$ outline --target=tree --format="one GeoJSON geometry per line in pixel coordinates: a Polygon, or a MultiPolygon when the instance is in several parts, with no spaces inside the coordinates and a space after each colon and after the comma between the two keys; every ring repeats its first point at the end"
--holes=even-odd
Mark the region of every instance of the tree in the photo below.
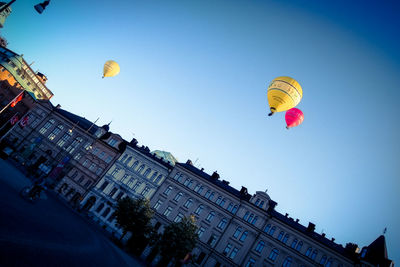
{"type": "Polygon", "coordinates": [[[190,218],[185,217],[179,222],[172,223],[166,227],[157,245],[159,251],[161,255],[161,259],[158,266],[167,266],[170,261],[174,261],[175,265],[180,265],[180,263],[185,257],[188,253],[192,251],[195,246],[197,242],[198,237],[197,233],[197,227],[194,220],[194,216],[188,217],[190,218]]]}
{"type": "Polygon", "coordinates": [[[130,197],[126,197],[118,201],[115,213],[117,223],[123,230],[123,234],[121,239],[125,236],[127,232],[133,233],[127,243],[128,248],[135,254],[140,254],[152,238],[154,234],[154,230],[150,222],[154,214],[149,204],[149,200],[143,198],[134,200],[130,197]]]}

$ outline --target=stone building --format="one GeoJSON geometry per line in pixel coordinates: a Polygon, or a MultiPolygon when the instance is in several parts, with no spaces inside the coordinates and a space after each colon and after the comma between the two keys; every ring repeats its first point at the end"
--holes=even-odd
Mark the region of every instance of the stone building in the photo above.
{"type": "MultiPolygon", "coordinates": [[[[334,238],[329,239],[323,234],[315,233],[315,224],[309,223],[307,227],[302,225],[287,214],[283,215],[275,210],[276,203],[265,192],[259,191],[252,195],[248,194],[247,189],[243,186],[240,191],[230,186],[228,181],[218,179],[219,175],[215,171],[211,176],[192,165],[191,160],[184,163],[177,163],[168,177],[151,199],[151,205],[155,211],[156,226],[162,231],[164,227],[172,222],[178,222],[185,216],[193,215],[197,220],[199,241],[193,252],[193,266],[281,266],[285,267],[294,266],[314,266],[339,267],[361,265],[359,252],[356,245],[349,244],[345,247],[334,242],[334,238]]],[[[364,266],[375,266],[364,261],[364,266]]]]}
{"type": "Polygon", "coordinates": [[[164,181],[173,167],[170,162],[156,155],[155,153],[150,153],[149,147],[137,146],[137,142],[134,138],[126,147],[125,151],[101,179],[96,186],[92,188],[88,194],[82,202],[82,206],[84,210],[88,210],[93,219],[101,224],[109,231],[118,236],[122,235],[122,231],[115,225],[114,213],[115,205],[119,199],[127,196],[133,198],[151,198],[156,190],[164,181]]]}

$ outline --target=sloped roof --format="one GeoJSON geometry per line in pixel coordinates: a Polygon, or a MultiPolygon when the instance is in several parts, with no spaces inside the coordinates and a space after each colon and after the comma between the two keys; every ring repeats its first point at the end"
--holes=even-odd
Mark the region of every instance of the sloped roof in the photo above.
{"type": "Polygon", "coordinates": [[[55,113],[56,112],[62,116],[65,117],[72,122],[78,126],[86,131],[90,128],[89,133],[91,134],[95,134],[99,127],[92,122],[84,118],[65,110],[61,109],[55,109],[55,113]]]}

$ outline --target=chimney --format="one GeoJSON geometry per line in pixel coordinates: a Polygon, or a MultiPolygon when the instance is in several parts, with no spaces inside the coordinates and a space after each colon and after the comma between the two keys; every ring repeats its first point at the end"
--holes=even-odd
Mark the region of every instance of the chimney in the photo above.
{"type": "Polygon", "coordinates": [[[243,195],[247,195],[248,193],[247,188],[243,186],[242,187],[240,191],[240,194],[243,195]]]}
{"type": "Polygon", "coordinates": [[[294,220],[296,221],[297,224],[299,221],[299,219],[294,220]]]}
{"type": "Polygon", "coordinates": [[[213,174],[211,176],[212,179],[217,180],[220,178],[219,173],[218,175],[217,171],[213,172],[213,174]]]}
{"type": "Polygon", "coordinates": [[[133,138],[130,142],[131,145],[136,146],[137,146],[138,141],[136,140],[138,139],[133,138]]]}
{"type": "Polygon", "coordinates": [[[204,168],[201,168],[202,173],[204,170],[204,168]]]}
{"type": "Polygon", "coordinates": [[[274,210],[277,205],[277,202],[273,201],[274,200],[269,200],[269,204],[268,211],[270,211],[274,210]]]}
{"type": "Polygon", "coordinates": [[[230,182],[226,181],[227,180],[222,180],[222,183],[226,185],[229,185],[230,182]]]}
{"type": "Polygon", "coordinates": [[[59,105],[58,103],[55,108],[56,109],[60,109],[61,107],[60,103],[59,105]]]}
{"type": "Polygon", "coordinates": [[[193,164],[191,160],[189,158],[186,163],[187,164],[194,166],[193,165],[193,164]]]}
{"type": "Polygon", "coordinates": [[[307,228],[307,231],[310,232],[314,232],[315,228],[315,224],[311,223],[310,221],[309,224],[307,228]]]}
{"type": "Polygon", "coordinates": [[[288,213],[285,213],[285,217],[288,217],[288,213]]]}
{"type": "Polygon", "coordinates": [[[325,238],[326,234],[324,233],[320,234],[323,235],[321,236],[325,238]]]}
{"type": "Polygon", "coordinates": [[[150,150],[148,146],[147,146],[143,149],[147,152],[150,152],[150,150]]]}
{"type": "Polygon", "coordinates": [[[332,237],[331,240],[333,243],[335,240],[335,238],[332,237]]]}
{"type": "Polygon", "coordinates": [[[39,80],[44,84],[46,83],[47,79],[47,77],[43,74],[41,72],[37,72],[36,75],[39,80]]]}

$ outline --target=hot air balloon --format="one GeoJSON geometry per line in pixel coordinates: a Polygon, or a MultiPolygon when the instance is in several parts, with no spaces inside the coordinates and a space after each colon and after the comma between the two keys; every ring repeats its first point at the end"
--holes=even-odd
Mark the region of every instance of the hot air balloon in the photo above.
{"type": "Polygon", "coordinates": [[[116,62],[112,60],[108,60],[104,65],[103,72],[103,77],[101,78],[107,77],[111,77],[115,76],[120,72],[120,68],[117,62],[116,62]]]}
{"type": "Polygon", "coordinates": [[[267,91],[267,95],[271,113],[267,114],[270,116],[276,112],[280,112],[288,110],[294,107],[301,101],[302,97],[302,89],[300,85],[297,81],[289,77],[283,76],[274,79],[269,86],[267,91]]]}
{"type": "Polygon", "coordinates": [[[287,126],[286,129],[288,129],[292,127],[295,127],[299,125],[303,122],[304,118],[304,114],[303,113],[300,109],[296,108],[292,108],[287,111],[285,115],[285,118],[287,126]]]}

